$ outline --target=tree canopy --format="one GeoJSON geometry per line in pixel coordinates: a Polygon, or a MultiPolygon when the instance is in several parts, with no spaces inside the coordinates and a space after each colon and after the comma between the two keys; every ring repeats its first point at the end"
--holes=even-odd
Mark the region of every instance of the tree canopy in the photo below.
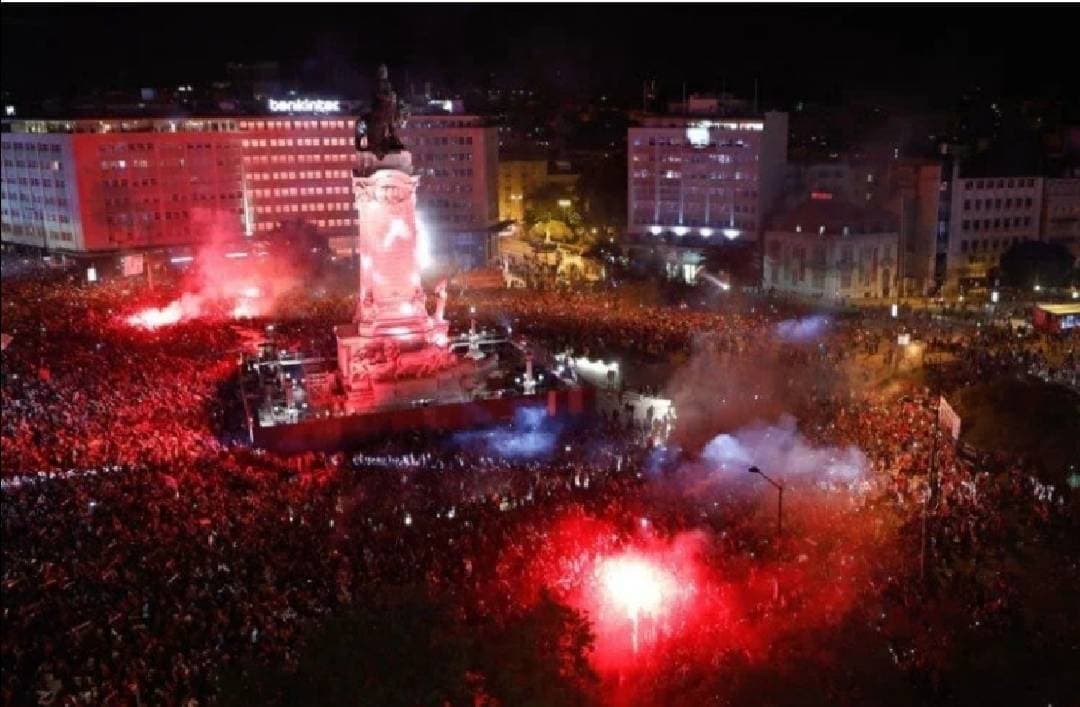
{"type": "Polygon", "coordinates": [[[1063,244],[1034,241],[1023,241],[1012,246],[1002,255],[999,268],[999,277],[1002,286],[1029,289],[1037,284],[1044,287],[1062,287],[1068,284],[1073,274],[1074,258],[1063,244]]]}

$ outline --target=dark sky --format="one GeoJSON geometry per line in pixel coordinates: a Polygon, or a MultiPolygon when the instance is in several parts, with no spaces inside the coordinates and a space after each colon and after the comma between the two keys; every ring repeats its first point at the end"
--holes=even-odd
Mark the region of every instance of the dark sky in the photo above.
{"type": "Polygon", "coordinates": [[[936,5],[811,6],[653,5],[214,5],[2,6],[3,46],[2,87],[18,96],[37,97],[92,87],[133,88],[222,78],[226,61],[278,60],[286,76],[301,79],[306,88],[349,92],[380,60],[390,63],[396,84],[427,79],[457,87],[489,80],[493,71],[500,83],[549,84],[563,91],[612,92],[629,97],[640,95],[642,79],[655,76],[665,91],[676,94],[685,80],[690,91],[725,88],[749,96],[758,77],[763,103],[834,98],[844,89],[859,88],[948,98],[974,82],[1013,95],[1076,94],[1074,20],[1068,6],[936,5]]]}

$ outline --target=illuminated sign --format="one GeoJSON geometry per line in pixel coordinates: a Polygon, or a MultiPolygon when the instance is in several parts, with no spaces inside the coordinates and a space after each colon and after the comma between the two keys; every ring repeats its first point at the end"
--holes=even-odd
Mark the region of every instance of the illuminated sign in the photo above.
{"type": "Polygon", "coordinates": [[[709,145],[710,138],[709,131],[709,127],[708,123],[700,123],[696,125],[692,125],[686,128],[686,140],[694,147],[705,147],[709,145]]]}
{"type": "Polygon", "coordinates": [[[271,112],[292,113],[328,113],[341,112],[340,100],[306,99],[292,99],[286,100],[268,99],[268,108],[271,112]]]}

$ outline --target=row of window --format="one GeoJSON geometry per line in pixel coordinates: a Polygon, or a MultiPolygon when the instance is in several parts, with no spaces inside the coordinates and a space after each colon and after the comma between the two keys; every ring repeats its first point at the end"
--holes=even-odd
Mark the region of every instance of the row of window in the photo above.
{"type": "Polygon", "coordinates": [[[1,210],[4,216],[10,216],[24,220],[33,221],[43,221],[48,223],[71,224],[71,217],[65,213],[58,213],[32,208],[13,208],[1,210]]]}
{"type": "Polygon", "coordinates": [[[137,222],[190,220],[190,211],[182,210],[184,211],[166,211],[118,213],[111,214],[106,216],[106,223],[112,226],[125,226],[137,222]]]}
{"type": "Polygon", "coordinates": [[[421,153],[414,156],[418,163],[425,162],[442,162],[446,161],[455,162],[468,162],[472,161],[472,153],[421,153]]]}
{"type": "Polygon", "coordinates": [[[99,154],[104,155],[120,154],[132,152],[152,152],[156,151],[163,152],[218,150],[224,150],[235,149],[236,145],[228,141],[209,143],[178,143],[169,141],[157,143],[153,142],[109,142],[99,145],[98,150],[99,154]]]}
{"type": "MultiPolygon", "coordinates": [[[[741,171],[727,172],[686,173],[676,170],[667,170],[659,173],[659,178],[673,180],[702,181],[707,180],[718,181],[735,180],[739,181],[753,179],[755,174],[741,171]]],[[[656,174],[650,170],[634,170],[632,174],[635,179],[646,179],[655,178],[656,174]]]]}
{"type": "Polygon", "coordinates": [[[73,242],[74,237],[71,231],[66,229],[55,230],[47,229],[40,225],[15,222],[3,219],[3,231],[16,236],[32,237],[39,239],[45,236],[48,241],[73,242]]]}
{"type": "Polygon", "coordinates": [[[33,204],[44,204],[66,209],[68,205],[67,199],[62,197],[44,197],[37,194],[28,194],[24,192],[16,192],[11,194],[5,193],[2,198],[5,202],[27,202],[33,204]]]}
{"type": "Polygon", "coordinates": [[[351,173],[350,170],[318,170],[316,171],[303,171],[298,173],[293,171],[283,172],[252,172],[247,175],[247,178],[252,181],[276,181],[303,179],[348,179],[351,173]]]}
{"type": "Polygon", "coordinates": [[[261,205],[255,207],[254,211],[258,214],[303,213],[312,212],[335,211],[351,211],[354,207],[351,202],[331,203],[320,202],[315,203],[261,205]]]}
{"type": "Polygon", "coordinates": [[[62,147],[57,143],[28,143],[16,140],[12,140],[3,144],[4,151],[21,152],[47,152],[56,155],[60,153],[62,147]]]}
{"type": "Polygon", "coordinates": [[[242,147],[249,148],[267,147],[322,146],[349,146],[354,143],[350,138],[342,137],[314,137],[312,138],[291,138],[269,139],[243,139],[241,143],[242,147]]]}
{"type": "MultiPolygon", "coordinates": [[[[174,193],[169,195],[168,201],[174,202],[191,201],[195,202],[222,201],[237,201],[243,196],[239,190],[234,192],[193,192],[188,194],[174,193]]],[[[163,200],[160,195],[152,194],[142,194],[137,199],[130,196],[106,197],[102,201],[107,208],[128,208],[137,204],[149,205],[159,203],[163,200]]]]}
{"type": "Polygon", "coordinates": [[[56,160],[46,161],[39,162],[35,160],[27,160],[25,161],[16,159],[15,161],[7,160],[2,161],[5,168],[14,168],[21,169],[59,171],[61,169],[60,162],[56,160]]]}
{"type": "Polygon", "coordinates": [[[969,190],[976,189],[1030,187],[1034,187],[1035,183],[1035,178],[1007,179],[1000,178],[995,181],[994,179],[978,180],[965,180],[965,189],[969,190]]]}
{"type": "Polygon", "coordinates": [[[304,154],[260,155],[247,155],[243,157],[244,164],[308,164],[326,162],[339,162],[343,160],[351,160],[353,156],[351,153],[347,154],[337,153],[339,154],[304,154]]]}
{"type": "MultiPolygon", "coordinates": [[[[470,178],[474,175],[472,168],[456,168],[452,169],[444,168],[423,168],[421,172],[422,175],[445,178],[447,177],[470,178]]],[[[421,186],[425,183],[421,181],[421,186]]]]}
{"type": "Polygon", "coordinates": [[[2,183],[13,187],[20,186],[38,187],[46,189],[50,189],[54,187],[57,189],[63,189],[67,186],[65,180],[58,178],[54,180],[48,178],[26,177],[4,177],[2,183]]]}
{"type": "Polygon", "coordinates": [[[966,253],[970,250],[973,253],[980,251],[999,250],[1005,250],[1014,245],[1024,240],[1022,237],[1007,237],[1007,238],[979,240],[962,240],[960,244],[961,253],[966,253]]]}
{"type": "Polygon", "coordinates": [[[259,120],[255,121],[240,121],[239,126],[241,130],[281,130],[300,129],[304,130],[317,129],[344,129],[352,127],[351,121],[337,120],[259,120]]]}
{"type": "MultiPolygon", "coordinates": [[[[692,147],[696,149],[700,149],[692,141],[683,139],[658,137],[645,140],[640,138],[633,140],[633,146],[638,147],[646,145],[650,146],[673,147],[692,147]]],[[[752,145],[748,141],[740,139],[727,139],[712,141],[709,143],[709,147],[716,148],[729,148],[733,147],[744,148],[752,145]]]]}
{"type": "Polygon", "coordinates": [[[1023,207],[1028,208],[1032,207],[1033,199],[1029,197],[1022,199],[1018,197],[1016,198],[1005,198],[1004,200],[1000,198],[982,200],[984,199],[977,199],[973,200],[965,199],[963,203],[963,211],[970,211],[973,206],[976,211],[983,209],[984,205],[987,210],[991,208],[998,209],[1004,208],[1006,209],[1023,207]]]}
{"type": "Polygon", "coordinates": [[[961,226],[963,231],[975,231],[1005,228],[1030,227],[1032,220],[1028,215],[1024,217],[1010,217],[989,219],[963,220],[961,226]]]}
{"type": "MultiPolygon", "coordinates": [[[[337,228],[353,226],[357,225],[357,219],[313,219],[309,222],[321,228],[337,228]]],[[[270,221],[255,224],[255,230],[268,232],[276,229],[280,225],[276,222],[270,221]]]]}
{"type": "Polygon", "coordinates": [[[352,194],[352,189],[348,187],[323,187],[300,187],[260,188],[251,190],[252,195],[259,198],[302,196],[347,195],[352,194]]]}
{"type": "Polygon", "coordinates": [[[457,145],[461,146],[474,144],[472,136],[456,136],[452,137],[446,136],[434,137],[412,136],[406,136],[402,141],[409,146],[436,146],[457,145]]]}

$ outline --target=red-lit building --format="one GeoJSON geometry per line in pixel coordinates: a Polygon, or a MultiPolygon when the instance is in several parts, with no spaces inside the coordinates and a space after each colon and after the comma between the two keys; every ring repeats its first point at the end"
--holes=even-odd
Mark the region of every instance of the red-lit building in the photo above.
{"type": "MultiPolygon", "coordinates": [[[[352,170],[355,164],[354,114],[283,114],[175,119],[133,118],[4,121],[1,241],[75,255],[104,255],[195,246],[213,237],[234,240],[266,235],[301,224],[313,227],[341,254],[351,253],[355,243],[356,209],[352,192],[352,170]]],[[[418,211],[439,254],[461,253],[466,264],[482,265],[496,220],[497,131],[476,117],[458,116],[415,116],[403,131],[419,176],[418,211]]]]}
{"type": "Polygon", "coordinates": [[[218,229],[234,229],[239,236],[243,205],[242,155],[233,120],[167,120],[16,121],[2,136],[2,241],[73,253],[94,253],[161,248],[198,243],[218,229]]]}

